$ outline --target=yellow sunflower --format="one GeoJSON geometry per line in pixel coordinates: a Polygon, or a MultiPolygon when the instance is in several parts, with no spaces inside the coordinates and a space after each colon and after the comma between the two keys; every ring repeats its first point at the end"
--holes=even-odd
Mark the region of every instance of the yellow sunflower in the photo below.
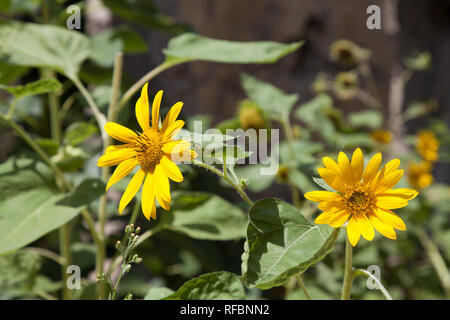
{"type": "Polygon", "coordinates": [[[431,162],[435,162],[438,160],[438,156],[439,142],[436,138],[433,132],[429,131],[420,131],[417,137],[417,142],[416,149],[421,156],[422,156],[424,160],[431,162]]]}
{"type": "Polygon", "coordinates": [[[375,141],[383,144],[387,144],[391,142],[392,138],[392,133],[389,131],[381,129],[377,130],[375,130],[371,132],[370,137],[375,141]]]}
{"type": "Polygon", "coordinates": [[[323,157],[324,168],[319,168],[318,172],[325,182],[337,192],[325,191],[314,191],[306,193],[305,197],[312,201],[320,203],[318,207],[323,211],[314,221],[318,224],[328,224],[332,227],[338,228],[348,221],[347,228],[347,236],[353,247],[357,244],[361,235],[370,242],[374,237],[374,228],[387,238],[396,239],[395,229],[406,230],[405,224],[401,218],[391,210],[406,206],[410,200],[417,196],[418,192],[412,189],[404,188],[391,189],[399,182],[403,174],[403,170],[398,170],[400,163],[398,159],[391,160],[380,170],[382,157],[379,152],[371,159],[364,171],[364,158],[361,150],[357,148],[352,155],[351,163],[343,152],[339,152],[338,163],[328,157],[323,157]]]}
{"type": "Polygon", "coordinates": [[[177,183],[183,181],[183,177],[178,167],[172,160],[181,161],[189,160],[196,156],[195,152],[190,150],[190,142],[183,140],[171,140],[184,125],[184,121],[176,120],[184,103],[178,102],[170,109],[161,126],[159,126],[159,113],[163,91],[159,91],[154,98],[152,108],[152,122],[150,126],[148,91],[148,84],[145,84],[141,91],[141,95],[136,104],[135,110],[137,120],[143,132],[139,134],[125,127],[113,122],[106,123],[104,129],[111,137],[125,143],[120,145],[114,145],[107,148],[104,155],[96,162],[99,167],[113,166],[118,165],[107,184],[106,190],[126,176],[139,164],[140,168],[134,175],[121,198],[119,206],[119,213],[121,213],[143,184],[142,199],[142,211],[147,219],[156,219],[156,199],[163,209],[169,210],[171,199],[169,178],[177,183]]]}

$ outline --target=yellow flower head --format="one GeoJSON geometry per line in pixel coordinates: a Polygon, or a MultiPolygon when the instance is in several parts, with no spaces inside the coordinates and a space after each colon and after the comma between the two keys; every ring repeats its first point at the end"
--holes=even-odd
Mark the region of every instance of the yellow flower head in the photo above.
{"type": "Polygon", "coordinates": [[[432,169],[432,163],[424,161],[426,162],[414,163],[409,164],[408,169],[408,176],[410,185],[418,189],[426,188],[428,186],[433,182],[433,177],[431,173],[432,169]]]}
{"type": "Polygon", "coordinates": [[[424,160],[432,162],[436,162],[438,160],[438,156],[439,142],[436,138],[433,132],[429,131],[420,131],[417,137],[417,142],[416,149],[418,153],[422,156],[424,160]]]}
{"type": "Polygon", "coordinates": [[[169,178],[177,183],[183,181],[183,177],[178,167],[172,160],[180,161],[189,160],[196,156],[195,152],[190,149],[190,142],[183,140],[172,140],[173,136],[184,126],[184,121],[177,119],[182,107],[183,103],[179,102],[172,107],[159,128],[159,113],[162,96],[162,89],[157,93],[153,101],[152,112],[152,122],[150,126],[149,106],[147,86],[145,83],[135,107],[136,117],[143,132],[139,134],[116,123],[110,122],[106,123],[105,130],[111,137],[125,143],[120,145],[114,145],[107,148],[104,155],[98,159],[97,165],[101,167],[118,165],[108,182],[106,189],[108,190],[112,185],[126,176],[139,164],[140,169],[136,172],[128,185],[120,201],[119,208],[119,213],[121,213],[143,184],[142,199],[142,210],[147,219],[156,219],[156,199],[163,209],[169,210],[171,199],[169,178]]]}
{"type": "Polygon", "coordinates": [[[373,140],[375,141],[383,144],[387,144],[391,142],[392,138],[392,133],[389,131],[381,129],[377,130],[372,131],[370,135],[373,140]]]}
{"type": "Polygon", "coordinates": [[[306,193],[305,197],[312,201],[320,203],[318,207],[323,211],[314,221],[318,224],[328,224],[332,227],[338,228],[348,221],[347,230],[348,239],[353,246],[357,244],[361,235],[370,242],[374,237],[374,228],[387,238],[396,239],[395,229],[406,230],[406,226],[401,218],[391,210],[406,206],[410,200],[417,196],[418,192],[412,189],[404,188],[391,189],[399,182],[403,174],[403,170],[398,170],[400,163],[398,159],[391,160],[380,170],[382,157],[379,152],[371,159],[364,171],[364,158],[361,150],[358,148],[354,151],[351,162],[343,152],[339,152],[338,163],[328,157],[323,158],[324,168],[318,168],[319,174],[327,184],[338,192],[324,191],[314,191],[306,193]]]}

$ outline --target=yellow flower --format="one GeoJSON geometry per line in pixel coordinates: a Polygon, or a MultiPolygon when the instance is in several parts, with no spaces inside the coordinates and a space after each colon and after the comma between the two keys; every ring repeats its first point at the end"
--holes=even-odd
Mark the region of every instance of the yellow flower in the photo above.
{"type": "Polygon", "coordinates": [[[183,181],[183,177],[178,167],[172,160],[182,161],[191,159],[197,155],[190,149],[190,142],[183,140],[172,140],[173,136],[184,126],[184,121],[177,119],[182,107],[182,102],[176,103],[170,110],[159,128],[159,113],[162,96],[162,89],[157,93],[153,101],[152,112],[152,123],[150,127],[149,105],[147,88],[149,84],[145,84],[135,107],[136,117],[143,132],[138,134],[127,128],[116,123],[110,122],[106,123],[105,130],[111,137],[125,143],[120,145],[114,145],[107,148],[104,155],[98,159],[97,165],[101,167],[118,165],[107,184],[107,190],[114,184],[126,176],[139,164],[140,169],[136,172],[128,185],[120,201],[119,208],[119,213],[121,213],[143,184],[142,199],[142,210],[147,219],[156,219],[156,205],[155,198],[164,210],[170,210],[171,196],[169,182],[169,178],[177,183],[183,181]]]}
{"type": "Polygon", "coordinates": [[[419,163],[413,163],[409,164],[408,169],[408,176],[410,185],[417,189],[421,189],[426,187],[430,185],[433,181],[433,177],[431,173],[432,169],[432,164],[429,162],[423,162],[419,163]]]}
{"type": "Polygon", "coordinates": [[[238,116],[241,127],[245,130],[252,128],[256,130],[268,128],[269,125],[262,111],[257,104],[250,100],[244,100],[240,102],[238,116]]]}
{"type": "Polygon", "coordinates": [[[422,156],[424,160],[432,162],[436,162],[438,160],[438,156],[439,142],[436,138],[433,132],[429,131],[420,131],[417,137],[417,142],[416,149],[418,153],[422,156]]]}
{"type": "Polygon", "coordinates": [[[374,228],[387,238],[396,239],[395,229],[406,230],[406,226],[401,218],[391,210],[406,206],[410,200],[417,196],[418,192],[412,189],[404,188],[391,189],[399,182],[403,174],[403,170],[398,170],[400,163],[398,159],[391,160],[380,170],[382,159],[381,153],[377,153],[370,161],[364,171],[364,161],[362,152],[358,147],[353,154],[351,162],[343,152],[339,152],[338,163],[328,157],[323,157],[324,168],[318,168],[319,174],[327,184],[338,192],[324,191],[313,191],[305,194],[305,198],[320,203],[318,207],[323,211],[314,221],[318,224],[328,224],[332,227],[338,228],[348,221],[347,230],[348,239],[353,246],[357,244],[361,235],[370,242],[374,237],[374,228]]]}
{"type": "Polygon", "coordinates": [[[389,131],[381,129],[373,131],[372,131],[370,135],[373,140],[380,143],[387,144],[391,142],[392,138],[392,133],[389,131]]]}

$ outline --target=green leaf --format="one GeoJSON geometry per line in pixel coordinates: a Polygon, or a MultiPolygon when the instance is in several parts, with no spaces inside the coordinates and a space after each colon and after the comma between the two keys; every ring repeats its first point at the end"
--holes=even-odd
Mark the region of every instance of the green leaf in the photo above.
{"type": "Polygon", "coordinates": [[[78,73],[81,63],[90,55],[90,43],[88,38],[81,33],[76,31],[70,31],[62,27],[47,25],[42,25],[31,23],[15,23],[17,22],[0,25],[0,58],[11,64],[40,68],[45,67],[53,69],[65,75],[70,78],[74,78],[78,73]]]}
{"type": "Polygon", "coordinates": [[[114,63],[116,53],[123,50],[123,41],[118,38],[113,38],[114,34],[113,30],[108,30],[94,35],[90,38],[91,42],[91,49],[89,58],[93,61],[98,65],[105,68],[111,67],[114,63]]]}
{"type": "Polygon", "coordinates": [[[381,112],[373,110],[365,110],[367,111],[354,112],[349,114],[348,119],[350,124],[356,127],[363,127],[363,126],[367,127],[371,129],[376,129],[382,126],[383,121],[383,117],[381,113],[381,112]]]}
{"type": "Polygon", "coordinates": [[[19,161],[10,160],[0,165],[0,190],[4,190],[0,196],[0,221],[0,255],[23,247],[72,220],[89,202],[101,195],[104,191],[104,184],[100,190],[98,181],[89,180],[82,182],[71,194],[56,194],[54,187],[54,179],[49,173],[46,167],[29,160],[24,159],[19,161]]]}
{"type": "Polygon", "coordinates": [[[168,288],[164,287],[152,287],[152,289],[151,287],[146,295],[145,294],[144,300],[161,300],[171,295],[174,291],[168,288]]]}
{"type": "Polygon", "coordinates": [[[313,181],[322,188],[324,189],[332,192],[336,192],[336,190],[335,190],[328,185],[322,178],[312,177],[313,181]]]}
{"type": "Polygon", "coordinates": [[[73,146],[76,146],[82,143],[87,139],[93,135],[98,133],[97,126],[92,123],[86,122],[74,122],[65,130],[64,135],[64,142],[73,146]]]}
{"type": "Polygon", "coordinates": [[[221,240],[231,240],[244,238],[247,219],[244,213],[237,207],[216,195],[204,192],[184,191],[176,191],[172,193],[173,204],[169,213],[164,213],[161,217],[161,222],[166,229],[180,232],[196,239],[221,240]]]}
{"type": "Polygon", "coordinates": [[[49,79],[41,79],[24,85],[8,86],[0,84],[0,88],[12,94],[15,99],[20,99],[29,96],[58,91],[61,87],[61,83],[56,79],[53,78],[49,79]]]}
{"type": "Polygon", "coordinates": [[[245,300],[245,291],[243,286],[237,275],[224,271],[220,272],[217,272],[205,274],[186,282],[175,292],[164,299],[165,300],[245,300]]]}
{"type": "Polygon", "coordinates": [[[258,106],[270,116],[277,119],[281,117],[285,118],[289,115],[292,108],[300,96],[297,94],[286,94],[276,87],[270,84],[244,73],[241,76],[241,83],[249,99],[253,100],[258,106]]]}
{"type": "Polygon", "coordinates": [[[291,277],[300,274],[322,259],[332,250],[339,231],[332,231],[333,229],[325,225],[315,225],[308,222],[298,210],[282,200],[276,199],[264,199],[256,203],[249,211],[250,220],[247,231],[247,240],[244,247],[245,251],[242,257],[242,271],[244,281],[251,287],[255,286],[261,289],[267,289],[285,284],[291,277]]]}
{"type": "Polygon", "coordinates": [[[169,41],[168,48],[163,51],[168,59],[196,60],[227,63],[273,63],[288,54],[295,51],[302,46],[302,42],[298,42],[289,44],[284,44],[266,41],[254,42],[240,42],[214,39],[191,33],[185,33],[173,38],[169,41]]]}
{"type": "Polygon", "coordinates": [[[296,118],[306,124],[310,128],[314,131],[319,132],[322,137],[326,138],[329,142],[333,142],[335,137],[335,127],[328,115],[334,108],[332,99],[329,95],[321,94],[316,97],[301,105],[295,110],[294,114],[296,118]]]}
{"type": "Polygon", "coordinates": [[[189,28],[183,24],[177,23],[174,18],[165,15],[159,12],[157,8],[151,0],[109,0],[104,2],[104,3],[114,14],[132,22],[152,28],[161,30],[172,33],[178,33],[186,31],[189,28]]]}
{"type": "Polygon", "coordinates": [[[289,181],[301,191],[304,193],[314,190],[314,186],[311,182],[309,175],[305,174],[306,173],[302,171],[297,169],[291,169],[289,172],[289,181]]]}
{"type": "Polygon", "coordinates": [[[120,25],[114,32],[113,37],[119,39],[123,41],[123,52],[130,54],[140,53],[147,52],[148,48],[147,44],[140,34],[126,25],[120,25]]]}

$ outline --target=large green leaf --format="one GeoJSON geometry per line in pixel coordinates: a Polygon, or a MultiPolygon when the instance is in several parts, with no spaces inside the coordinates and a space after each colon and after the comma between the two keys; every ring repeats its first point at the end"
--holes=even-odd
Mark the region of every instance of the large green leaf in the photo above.
{"type": "Polygon", "coordinates": [[[0,190],[4,191],[0,197],[0,255],[23,247],[72,220],[89,202],[99,197],[104,191],[104,185],[99,179],[89,179],[84,181],[69,194],[57,194],[53,181],[46,167],[29,160],[10,160],[0,165],[0,190]]]}
{"type": "Polygon", "coordinates": [[[202,275],[199,277],[188,281],[175,292],[164,299],[165,300],[245,300],[245,291],[243,286],[237,275],[229,272],[222,271],[202,275]]]}
{"type": "Polygon", "coordinates": [[[312,265],[323,259],[332,248],[339,232],[325,225],[313,225],[305,219],[300,211],[280,199],[265,199],[256,203],[249,212],[250,220],[247,231],[247,240],[244,247],[245,251],[242,257],[243,261],[242,266],[243,279],[251,287],[255,286],[261,289],[267,289],[285,284],[291,277],[302,273],[312,265]]]}
{"type": "Polygon", "coordinates": [[[0,25],[0,58],[11,64],[34,67],[45,67],[53,69],[71,78],[75,77],[78,73],[81,63],[90,55],[90,43],[88,38],[81,33],[76,31],[70,31],[64,28],[50,25],[42,25],[31,23],[9,23],[0,25]]]}
{"type": "Polygon", "coordinates": [[[0,89],[4,90],[12,94],[16,99],[20,99],[29,96],[42,94],[59,90],[61,87],[61,83],[57,79],[52,78],[48,79],[41,79],[24,85],[8,86],[0,84],[0,89]]]}
{"type": "Polygon", "coordinates": [[[293,106],[300,96],[296,94],[287,94],[271,84],[262,81],[249,75],[244,73],[241,77],[241,83],[246,92],[248,97],[264,110],[270,116],[277,119],[281,118],[286,118],[289,114],[293,106]]]}
{"type": "Polygon", "coordinates": [[[302,44],[302,42],[287,44],[266,41],[252,42],[240,42],[214,39],[191,33],[185,33],[170,39],[167,49],[162,50],[168,59],[198,60],[227,63],[271,63],[275,62],[286,55],[298,49],[302,44]]]}
{"type": "Polygon", "coordinates": [[[247,223],[247,218],[242,210],[220,197],[216,195],[204,192],[182,191],[176,191],[172,193],[173,205],[169,213],[163,213],[161,217],[161,222],[165,228],[185,234],[193,238],[199,239],[218,240],[228,240],[239,239],[245,237],[245,231],[247,223]]]}
{"type": "Polygon", "coordinates": [[[147,293],[144,298],[144,300],[160,300],[165,298],[172,294],[174,291],[166,287],[151,287],[147,293]]]}

